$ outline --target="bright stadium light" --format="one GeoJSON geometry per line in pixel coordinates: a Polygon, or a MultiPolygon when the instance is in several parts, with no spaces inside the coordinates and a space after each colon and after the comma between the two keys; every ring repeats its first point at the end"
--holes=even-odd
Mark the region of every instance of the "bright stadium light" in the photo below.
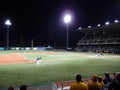
{"type": "Polygon", "coordinates": [[[111,23],[107,22],[106,21],[105,25],[109,25],[111,23]]]}
{"type": "Polygon", "coordinates": [[[83,28],[79,27],[78,29],[81,30],[83,28]]]}
{"type": "Polygon", "coordinates": [[[88,28],[91,28],[91,26],[88,26],[88,28]]]}
{"type": "Polygon", "coordinates": [[[100,24],[96,25],[99,27],[102,25],[100,24]]]}
{"type": "Polygon", "coordinates": [[[71,20],[71,16],[68,14],[64,16],[64,19],[65,23],[69,23],[71,20]]]}
{"type": "Polygon", "coordinates": [[[118,20],[115,20],[114,23],[118,23],[118,20]]]}
{"type": "Polygon", "coordinates": [[[11,24],[10,20],[6,20],[5,23],[5,25],[10,26],[11,24]]]}
{"type": "Polygon", "coordinates": [[[64,17],[64,21],[67,25],[67,32],[66,45],[66,49],[68,49],[68,40],[69,42],[68,37],[68,25],[71,20],[71,15],[70,14],[66,14],[64,17]]]}
{"type": "Polygon", "coordinates": [[[7,51],[9,48],[9,26],[11,26],[12,25],[10,20],[9,19],[5,21],[5,25],[7,26],[7,51]]]}

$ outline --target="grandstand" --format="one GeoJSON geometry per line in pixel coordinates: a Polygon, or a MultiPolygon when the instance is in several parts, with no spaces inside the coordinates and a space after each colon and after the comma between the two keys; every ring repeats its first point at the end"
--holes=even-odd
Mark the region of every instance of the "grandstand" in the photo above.
{"type": "Polygon", "coordinates": [[[120,30],[119,32],[120,28],[120,22],[116,23],[107,25],[94,27],[88,28],[84,28],[80,30],[80,31],[84,33],[84,36],[77,42],[77,46],[79,46],[75,49],[78,51],[88,51],[99,52],[97,51],[101,52],[114,53],[120,53],[120,30]]]}

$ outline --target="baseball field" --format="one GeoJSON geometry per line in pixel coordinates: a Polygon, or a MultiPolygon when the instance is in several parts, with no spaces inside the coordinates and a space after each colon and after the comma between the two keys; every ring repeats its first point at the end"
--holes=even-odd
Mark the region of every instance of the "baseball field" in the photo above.
{"type": "Polygon", "coordinates": [[[120,55],[110,54],[104,54],[103,56],[99,56],[94,53],[76,52],[57,51],[36,51],[28,50],[26,51],[0,51],[0,88],[6,88],[10,86],[19,86],[23,84],[32,85],[40,84],[44,84],[54,82],[62,82],[72,80],[74,80],[74,78],[79,72],[83,77],[84,78],[90,78],[92,74],[96,74],[103,77],[105,72],[109,72],[111,75],[112,73],[120,71],[120,55]],[[41,55],[42,61],[40,64],[36,64],[36,60],[38,56],[39,58],[41,55]]]}

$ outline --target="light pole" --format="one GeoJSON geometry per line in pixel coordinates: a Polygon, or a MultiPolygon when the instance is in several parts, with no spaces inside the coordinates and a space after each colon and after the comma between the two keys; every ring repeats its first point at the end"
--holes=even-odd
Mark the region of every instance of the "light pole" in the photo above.
{"type": "Polygon", "coordinates": [[[9,48],[9,26],[11,26],[11,21],[9,19],[5,21],[5,25],[7,26],[7,51],[9,48]]]}
{"type": "Polygon", "coordinates": [[[66,49],[68,49],[69,45],[68,46],[69,40],[69,39],[68,35],[69,37],[68,32],[68,25],[71,20],[71,16],[68,14],[67,13],[64,17],[64,21],[67,25],[67,31],[66,44],[66,49]]]}

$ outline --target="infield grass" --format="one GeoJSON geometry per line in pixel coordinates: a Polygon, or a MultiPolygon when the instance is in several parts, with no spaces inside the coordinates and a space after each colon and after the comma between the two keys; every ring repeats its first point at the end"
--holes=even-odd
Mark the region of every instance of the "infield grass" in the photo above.
{"type": "MultiPolygon", "coordinates": [[[[39,51],[17,51],[17,53],[24,53],[25,56],[30,60],[34,60],[39,56],[43,57],[42,58],[42,63],[38,65],[37,66],[35,62],[33,63],[18,64],[4,65],[0,65],[0,88],[6,88],[10,86],[19,86],[23,84],[32,85],[39,84],[43,84],[47,83],[63,81],[74,80],[76,74],[80,73],[83,77],[83,78],[87,78],[91,77],[92,74],[97,74],[103,77],[105,72],[110,72],[108,73],[112,74],[115,72],[116,72],[120,71],[120,56],[118,55],[103,54],[105,55],[101,57],[95,55],[95,53],[89,53],[65,52],[39,51]]],[[[12,53],[16,53],[16,51],[8,51],[10,52],[4,51],[4,54],[12,53]]],[[[3,54],[1,51],[0,54],[3,54]]]]}

